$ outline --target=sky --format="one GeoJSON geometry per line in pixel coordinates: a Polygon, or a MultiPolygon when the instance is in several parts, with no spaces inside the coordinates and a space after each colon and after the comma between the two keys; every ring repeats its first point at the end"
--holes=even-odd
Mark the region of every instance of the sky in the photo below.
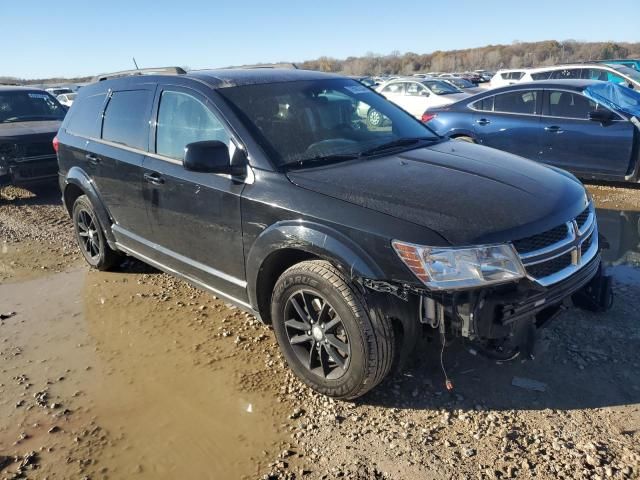
{"type": "Polygon", "coordinates": [[[324,55],[339,58],[364,55],[370,52],[385,54],[395,51],[420,53],[523,41],[574,39],[588,41],[640,41],[640,30],[636,24],[640,13],[640,0],[618,0],[611,2],[588,0],[463,0],[449,1],[377,0],[357,1],[341,0],[291,1],[269,0],[154,0],[112,0],[108,1],[66,0],[59,2],[36,0],[0,0],[0,25],[2,36],[0,75],[30,78],[81,76],[133,68],[134,55],[141,68],[173,65],[194,68],[218,67],[266,62],[310,60],[324,55]]]}

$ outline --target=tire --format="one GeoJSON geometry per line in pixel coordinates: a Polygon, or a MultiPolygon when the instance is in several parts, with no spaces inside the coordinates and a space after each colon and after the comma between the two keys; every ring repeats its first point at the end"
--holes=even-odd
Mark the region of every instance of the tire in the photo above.
{"type": "Polygon", "coordinates": [[[105,237],[103,228],[99,221],[92,204],[86,195],[81,195],[75,200],[72,211],[72,216],[76,237],[80,250],[88,264],[92,267],[102,271],[108,270],[117,265],[122,257],[120,253],[110,248],[105,237]]]}
{"type": "Polygon", "coordinates": [[[328,262],[316,260],[302,262],[286,270],[277,281],[272,296],[271,313],[275,335],[287,363],[297,377],[316,392],[338,399],[354,399],[363,395],[382,381],[388,373],[394,361],[396,348],[392,321],[376,308],[368,308],[364,298],[341,272],[328,262]]]}
{"type": "Polygon", "coordinates": [[[377,127],[381,126],[384,120],[383,118],[384,118],[382,114],[373,108],[370,108],[368,112],[367,113],[367,121],[370,126],[377,127]]]}
{"type": "Polygon", "coordinates": [[[472,137],[466,136],[457,136],[459,137],[454,137],[453,139],[458,141],[462,141],[470,143],[476,143],[475,141],[472,137]]]}

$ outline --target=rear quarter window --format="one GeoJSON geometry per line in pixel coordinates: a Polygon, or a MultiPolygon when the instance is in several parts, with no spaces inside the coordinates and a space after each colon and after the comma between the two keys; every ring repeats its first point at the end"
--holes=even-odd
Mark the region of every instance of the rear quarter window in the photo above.
{"type": "Polygon", "coordinates": [[[68,114],[68,119],[66,127],[66,131],[71,134],[86,137],[98,137],[100,126],[99,117],[106,98],[106,93],[102,93],[77,100],[68,114]]]}
{"type": "Polygon", "coordinates": [[[102,131],[102,139],[143,150],[148,150],[149,125],[150,113],[153,96],[151,90],[131,90],[113,92],[105,110],[102,131]]]}
{"type": "Polygon", "coordinates": [[[479,111],[493,111],[494,101],[494,96],[490,96],[479,100],[475,102],[471,105],[472,108],[479,111]]]}

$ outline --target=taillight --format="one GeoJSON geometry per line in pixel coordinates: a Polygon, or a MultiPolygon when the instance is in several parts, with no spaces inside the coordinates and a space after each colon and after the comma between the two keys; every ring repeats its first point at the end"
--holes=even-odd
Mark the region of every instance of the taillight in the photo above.
{"type": "Polygon", "coordinates": [[[425,112],[422,116],[421,118],[422,122],[428,122],[435,118],[437,115],[438,114],[425,112]]]}
{"type": "Polygon", "coordinates": [[[56,153],[58,153],[59,145],[59,141],[57,136],[55,136],[52,141],[53,148],[56,153]]]}

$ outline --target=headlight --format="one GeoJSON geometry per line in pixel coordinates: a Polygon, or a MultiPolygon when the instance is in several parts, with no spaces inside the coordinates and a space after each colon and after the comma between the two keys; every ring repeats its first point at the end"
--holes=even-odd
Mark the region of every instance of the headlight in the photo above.
{"type": "Polygon", "coordinates": [[[448,290],[477,287],[507,282],[523,278],[526,274],[523,266],[513,246],[505,244],[499,245],[481,246],[469,248],[448,248],[420,246],[394,240],[392,244],[397,254],[418,279],[431,289],[440,290],[448,290]]]}

